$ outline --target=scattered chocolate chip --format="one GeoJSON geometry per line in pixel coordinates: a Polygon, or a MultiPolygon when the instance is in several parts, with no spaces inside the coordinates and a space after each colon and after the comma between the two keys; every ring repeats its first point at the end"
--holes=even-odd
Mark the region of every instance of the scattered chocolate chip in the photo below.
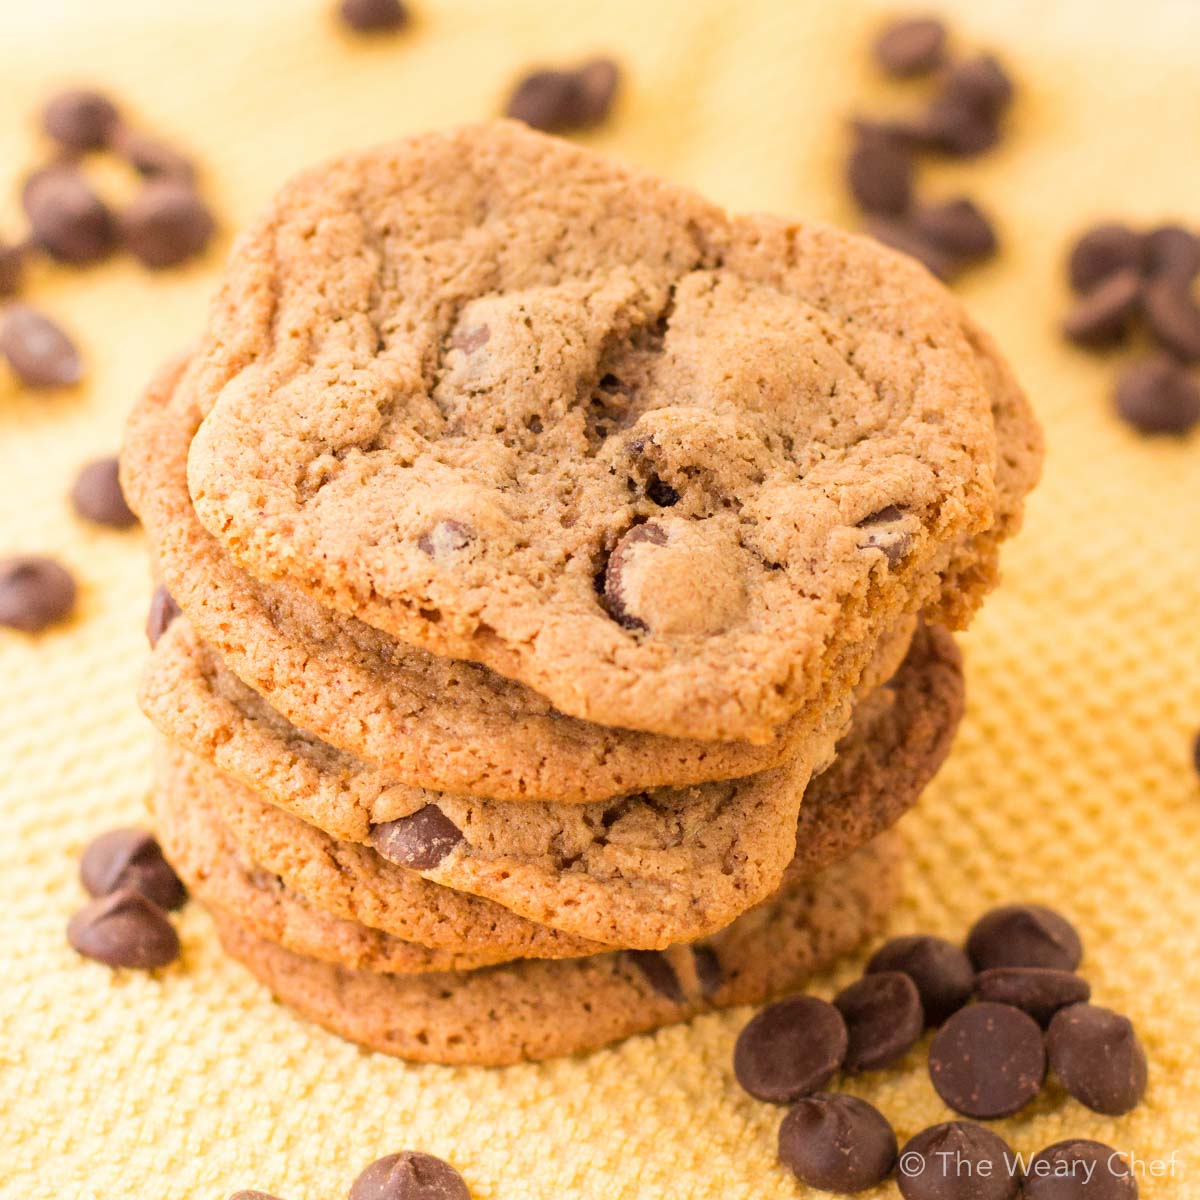
{"type": "Polygon", "coordinates": [[[912,537],[908,531],[895,527],[896,523],[902,520],[905,514],[898,506],[890,505],[858,522],[857,527],[867,531],[866,538],[859,543],[859,549],[877,549],[882,550],[891,566],[895,566],[911,549],[912,537]]]}
{"type": "Polygon", "coordinates": [[[0,561],[0,625],[31,633],[37,633],[69,616],[74,607],[76,595],[76,585],[70,573],[53,559],[37,556],[20,556],[0,561]]]}
{"type": "Polygon", "coordinates": [[[23,280],[25,255],[23,246],[0,243],[0,296],[10,296],[19,291],[23,280]]]}
{"type": "Polygon", "coordinates": [[[52,97],[42,111],[42,125],[45,132],[69,150],[79,152],[102,148],[107,144],[118,121],[118,112],[114,104],[104,95],[94,90],[80,89],[65,91],[52,97]]]}
{"type": "Polygon", "coordinates": [[[846,1193],[860,1192],[885,1180],[896,1162],[897,1142],[891,1126],[879,1111],[866,1101],[849,1095],[823,1092],[801,1099],[789,1110],[780,1127],[778,1146],[779,1159],[805,1185],[822,1190],[846,1193]]]}
{"type": "Polygon", "coordinates": [[[590,61],[573,70],[540,70],[531,73],[520,81],[509,100],[505,110],[507,116],[521,121],[533,128],[549,132],[567,132],[599,123],[608,115],[619,81],[619,70],[614,60],[599,58],[590,61]]]}
{"type": "Polygon", "coordinates": [[[924,1016],[916,985],[907,974],[897,971],[869,973],[836,994],[833,1003],[843,1017],[848,1033],[848,1046],[843,1065],[845,1070],[855,1072],[879,1069],[900,1060],[916,1043],[924,1028],[924,1016]]]}
{"type": "Polygon", "coordinates": [[[1145,264],[1145,249],[1142,237],[1127,226],[1117,223],[1106,223],[1097,226],[1084,233],[1077,241],[1071,251],[1068,262],[1068,275],[1072,288],[1078,293],[1088,293],[1110,276],[1122,271],[1132,271],[1140,274],[1145,264]]]}
{"type": "Polygon", "coordinates": [[[677,503],[680,497],[678,491],[656,475],[651,475],[646,484],[645,491],[647,498],[660,507],[670,507],[677,503]]]}
{"type": "Polygon", "coordinates": [[[369,33],[394,31],[404,28],[410,20],[410,14],[406,6],[398,0],[343,0],[338,9],[342,20],[351,28],[360,33],[369,33]]]}
{"type": "Polygon", "coordinates": [[[123,124],[115,130],[113,137],[113,148],[141,175],[148,178],[169,177],[190,184],[195,180],[195,165],[189,158],[162,140],[148,135],[123,124]]]}
{"type": "Polygon", "coordinates": [[[848,1047],[848,1035],[843,1017],[832,1004],[815,997],[800,995],[770,1005],[759,1012],[742,1030],[735,1045],[733,1063],[735,1076],[744,1090],[755,1098],[774,1103],[787,1103],[822,1088],[842,1065],[848,1047]]]}
{"type": "Polygon", "coordinates": [[[1086,1139],[1070,1139],[1053,1144],[1040,1151],[1028,1163],[1021,1193],[1022,1200],[1136,1200],[1138,1193],[1136,1178],[1123,1156],[1105,1144],[1086,1139]]]}
{"type": "Polygon", "coordinates": [[[1127,365],[1118,378],[1115,395],[1116,408],[1120,417],[1144,434],[1186,434],[1200,422],[1200,387],[1187,371],[1166,355],[1156,355],[1127,365]]]}
{"type": "Polygon", "coordinates": [[[81,173],[71,166],[59,164],[39,170],[29,177],[22,190],[22,203],[29,220],[34,240],[54,258],[73,265],[83,265],[100,261],[110,253],[116,241],[116,228],[112,214],[81,173]]]}
{"type": "Polygon", "coordinates": [[[918,231],[909,221],[875,217],[867,223],[867,232],[880,243],[917,260],[937,278],[948,282],[959,272],[960,261],[943,250],[918,231]]]}
{"type": "Polygon", "coordinates": [[[970,929],[965,950],[978,971],[999,967],[1044,967],[1073,972],[1082,958],[1082,947],[1078,934],[1068,921],[1056,912],[1043,906],[1030,904],[1001,906],[986,913],[970,929]]]}
{"type": "Polygon", "coordinates": [[[1190,283],[1200,271],[1200,238],[1187,229],[1177,225],[1164,225],[1151,230],[1144,238],[1145,271],[1148,277],[1155,279],[1171,279],[1182,284],[1190,283]]]}
{"type": "Polygon", "coordinates": [[[417,547],[431,558],[437,560],[466,549],[473,540],[473,531],[462,522],[450,519],[440,521],[418,538],[417,547]]]}
{"type": "Polygon", "coordinates": [[[175,931],[160,908],[133,888],[122,888],[91,901],[70,918],[67,931],[70,944],[80,954],[110,966],[149,969],[167,965],[179,956],[180,946],[175,931]]]}
{"type": "Polygon", "coordinates": [[[349,1191],[348,1200],[470,1200],[470,1193],[460,1173],[442,1159],[420,1152],[406,1151],[382,1158],[371,1164],[356,1178],[349,1191]]]}
{"type": "Polygon", "coordinates": [[[120,216],[120,233],[125,246],[146,266],[155,269],[172,267],[203,251],[216,228],[209,209],[193,187],[176,177],[151,178],[120,216]]]}
{"type": "Polygon", "coordinates": [[[867,972],[901,971],[913,980],[920,998],[927,1026],[936,1026],[962,1007],[970,997],[975,979],[974,969],[964,951],[947,940],[929,935],[908,935],[891,939],[873,954],[866,967],[867,972]]]}
{"type": "Polygon", "coordinates": [[[137,517],[129,508],[120,485],[118,458],[108,457],[90,462],[79,472],[71,492],[72,503],[78,515],[97,524],[124,529],[137,524],[137,517]]]}
{"type": "Polygon", "coordinates": [[[124,888],[132,888],[164,910],[176,909],[186,901],[187,894],[177,875],[163,856],[160,845],[150,833],[136,828],[122,828],[107,832],[94,839],[84,851],[80,864],[80,876],[84,887],[92,897],[101,897],[124,888]]]}
{"type": "Polygon", "coordinates": [[[1015,91],[1011,78],[1003,66],[994,56],[985,54],[955,64],[949,68],[942,83],[943,93],[954,97],[982,112],[998,114],[1012,102],[1015,91]]]}
{"type": "Polygon", "coordinates": [[[0,325],[0,353],[6,357],[12,370],[23,384],[32,388],[53,388],[77,384],[82,376],[82,363],[74,343],[60,327],[40,312],[24,304],[12,304],[8,308],[0,325]]]}
{"type": "Polygon", "coordinates": [[[904,146],[891,137],[861,137],[852,153],[847,166],[847,182],[856,202],[864,211],[888,215],[898,215],[908,208],[912,198],[913,180],[913,164],[911,156],[904,146]]]}
{"type": "Polygon", "coordinates": [[[894,21],[881,32],[874,45],[874,54],[879,64],[888,74],[898,77],[910,77],[925,74],[941,64],[944,56],[947,35],[944,23],[934,18],[920,17],[894,21]]]}
{"type": "Polygon", "coordinates": [[[279,1200],[279,1198],[267,1193],[255,1190],[241,1190],[229,1196],[228,1200],[279,1200]]]}
{"type": "Polygon", "coordinates": [[[172,623],[181,614],[179,607],[163,584],[156,587],[151,599],[146,622],[146,634],[151,647],[155,646],[172,623]]]}
{"type": "Polygon", "coordinates": [[[1126,1017],[1106,1008],[1085,1003],[1075,1003],[1057,1012],[1050,1023],[1047,1038],[1047,1050],[1051,1067],[1069,1094],[1094,1111],[1111,1116],[1121,1115],[1133,1109],[1141,1100],[1147,1085],[1147,1059],[1132,1024],[1126,1017]]]}
{"type": "Polygon", "coordinates": [[[1064,322],[1063,331],[1066,337],[1077,344],[1090,347],[1108,344],[1118,341],[1127,333],[1130,319],[1138,308],[1142,295],[1142,279],[1134,270],[1122,270],[1106,277],[1077,301],[1064,322]]]}
{"type": "Polygon", "coordinates": [[[1014,1006],[1027,1013],[1044,1027],[1059,1009],[1088,1000],[1090,996],[1090,986],[1086,980],[1071,972],[1049,968],[1033,967],[1000,967],[982,971],[976,978],[975,993],[978,999],[1014,1006]]]}
{"type": "Polygon", "coordinates": [[[965,196],[942,203],[917,207],[912,214],[912,223],[915,231],[945,253],[964,260],[981,260],[993,254],[997,247],[996,234],[989,220],[973,201],[965,196]]]}
{"type": "Polygon", "coordinates": [[[970,1117],[988,1119],[1014,1114],[1038,1094],[1046,1073],[1046,1059],[1041,1028],[1027,1013],[1010,1006],[986,1001],[967,1006],[950,1017],[935,1036],[929,1052],[930,1077],[939,1096],[954,1110],[970,1117]]]}
{"type": "Polygon", "coordinates": [[[396,864],[418,870],[433,869],[450,854],[462,839],[462,833],[436,805],[428,804],[410,815],[374,826],[371,832],[371,844],[383,857],[396,864]]]}
{"type": "Polygon", "coordinates": [[[647,522],[633,527],[625,533],[613,548],[603,572],[602,593],[606,608],[610,616],[625,629],[647,630],[647,624],[629,609],[623,577],[630,556],[636,546],[645,543],[662,546],[667,543],[667,532],[659,525],[652,522],[647,522]]]}
{"type": "Polygon", "coordinates": [[[973,1122],[951,1121],[929,1127],[914,1135],[899,1152],[897,1183],[903,1200],[1016,1200],[1020,1193],[1021,1181],[1018,1161],[1008,1145],[999,1135],[973,1122]]]}
{"type": "Polygon", "coordinates": [[[661,952],[653,950],[628,950],[626,955],[630,962],[634,965],[654,991],[674,1003],[683,1003],[685,997],[678,977],[670,962],[661,952]]]}
{"type": "Polygon", "coordinates": [[[1143,311],[1151,333],[1160,345],[1182,361],[1192,363],[1200,361],[1200,309],[1187,283],[1168,277],[1146,284],[1142,298],[1143,311]]]}
{"type": "Polygon", "coordinates": [[[712,997],[720,988],[724,982],[724,972],[716,951],[710,946],[694,943],[692,947],[694,967],[702,995],[706,998],[712,997]]]}

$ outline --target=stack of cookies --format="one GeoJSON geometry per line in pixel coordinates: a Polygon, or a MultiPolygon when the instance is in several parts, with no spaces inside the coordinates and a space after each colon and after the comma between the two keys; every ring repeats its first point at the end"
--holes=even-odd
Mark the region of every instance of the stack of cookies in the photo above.
{"type": "Polygon", "coordinates": [[[1038,428],[1006,367],[954,300],[921,269],[864,239],[776,219],[731,217],[692,194],[509,122],[417,138],[334,163],[293,182],[235,247],[206,329],[191,355],[162,371],[130,418],[122,482],[147,531],[158,581],[142,706],[167,739],[151,801],[165,854],[212,915],[226,949],[298,1012],[356,1042],[409,1059],[496,1064],[587,1049],[716,1007],[755,1002],[792,989],[878,928],[897,893],[896,819],[914,804],[946,753],[962,709],[962,676],[953,638],[994,581],[999,543],[1015,529],[1039,464],[1038,428]]]}

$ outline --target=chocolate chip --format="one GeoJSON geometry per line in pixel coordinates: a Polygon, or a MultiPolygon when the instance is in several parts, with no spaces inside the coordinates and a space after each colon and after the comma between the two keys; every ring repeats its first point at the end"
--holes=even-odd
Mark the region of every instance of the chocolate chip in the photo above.
{"type": "Polygon", "coordinates": [[[209,210],[194,188],[184,180],[171,177],[150,179],[120,215],[120,233],[124,244],[145,266],[155,269],[172,267],[203,251],[216,228],[209,210]]]}
{"type": "Polygon", "coordinates": [[[994,56],[984,54],[955,64],[948,70],[942,83],[943,93],[957,98],[983,112],[997,114],[1009,105],[1014,97],[1015,89],[1010,76],[1003,66],[994,56]]]}
{"type": "Polygon", "coordinates": [[[1082,947],[1078,934],[1068,921],[1056,912],[1042,905],[1004,905],[987,912],[971,928],[966,943],[966,951],[978,971],[999,967],[1044,967],[1073,972],[1082,958],[1082,947]]]}
{"type": "Polygon", "coordinates": [[[683,1003],[685,998],[681,984],[673,967],[661,952],[653,950],[628,950],[626,956],[656,993],[675,1003],[683,1003]]]}
{"type": "Polygon", "coordinates": [[[939,204],[919,206],[912,215],[913,229],[936,247],[948,254],[964,260],[980,260],[993,254],[997,247],[996,234],[989,220],[973,201],[965,196],[939,204]]]}
{"type": "Polygon", "coordinates": [[[22,201],[35,241],[53,257],[65,263],[83,265],[100,261],[110,253],[116,241],[116,229],[112,214],[81,173],[69,166],[59,164],[37,171],[27,179],[22,191],[22,201]]]}
{"type": "Polygon", "coordinates": [[[59,326],[41,313],[25,304],[13,304],[8,307],[0,328],[0,351],[7,359],[12,370],[23,384],[32,388],[53,388],[77,384],[82,376],[81,358],[73,342],[59,326]]]}
{"type": "Polygon", "coordinates": [[[999,1135],[973,1122],[951,1121],[928,1127],[912,1137],[900,1151],[897,1181],[903,1200],[1016,1200],[1020,1193],[1021,1179],[1018,1160],[1008,1145],[999,1135]]]}
{"type": "Polygon", "coordinates": [[[20,556],[0,561],[0,625],[31,633],[39,632],[69,616],[75,606],[76,585],[70,573],[54,560],[39,556],[20,556]]]}
{"type": "Polygon", "coordinates": [[[944,24],[937,19],[921,17],[894,21],[881,32],[874,45],[874,54],[879,64],[888,74],[898,77],[911,77],[928,73],[940,64],[944,55],[947,34],[944,24]]]}
{"type": "Polygon", "coordinates": [[[113,136],[113,146],[139,174],[148,178],[169,177],[190,184],[195,180],[195,166],[189,158],[165,142],[124,125],[119,125],[113,136]]]}
{"type": "Polygon", "coordinates": [[[706,998],[711,998],[724,983],[724,972],[716,951],[710,946],[694,943],[692,947],[694,967],[702,995],[706,998]]]}
{"type": "Polygon", "coordinates": [[[1131,1023],[1126,1017],[1106,1008],[1078,1002],[1058,1011],[1049,1025],[1047,1047],[1050,1065],[1069,1094],[1094,1111],[1111,1116],[1121,1115],[1133,1109],[1141,1100],[1147,1084],[1147,1059],[1131,1023]]]}
{"type": "Polygon", "coordinates": [[[1014,1007],[990,1002],[981,1002],[967,1006],[950,1017],[935,1036],[929,1052],[930,1077],[939,1096],[954,1110],[971,1117],[988,1119],[1014,1114],[1038,1094],[1046,1072],[1046,1059],[1041,1029],[1029,1015],[1014,1007]]]}
{"type": "Polygon", "coordinates": [[[433,869],[450,854],[462,839],[462,833],[436,805],[429,804],[408,816],[374,826],[371,832],[371,844],[383,857],[396,864],[418,870],[433,869]]]}
{"type": "Polygon", "coordinates": [[[1197,774],[1200,775],[1200,730],[1193,736],[1192,747],[1192,764],[1197,774]]]}
{"type": "Polygon", "coordinates": [[[946,281],[952,280],[962,266],[958,259],[946,252],[917,230],[910,221],[874,217],[867,223],[867,232],[880,243],[917,260],[937,278],[946,281]]]}
{"type": "Polygon", "coordinates": [[[1138,1187],[1134,1174],[1121,1154],[1105,1144],[1086,1139],[1067,1139],[1040,1150],[1028,1163],[1021,1193],[1022,1200],[1137,1200],[1138,1187]]]}
{"type": "Polygon", "coordinates": [[[409,23],[410,15],[405,5],[398,0],[342,0],[339,9],[340,16],[349,27],[360,33],[395,31],[401,29],[409,23]]]}
{"type": "Polygon", "coordinates": [[[999,117],[1014,95],[1012,82],[999,62],[991,56],[982,56],[956,64],[944,73],[940,89],[923,118],[915,123],[914,131],[927,146],[949,154],[963,156],[976,155],[989,149],[999,140],[999,117]]]}
{"type": "Polygon", "coordinates": [[[625,589],[623,576],[631,553],[638,544],[665,545],[668,541],[666,532],[662,527],[652,522],[646,522],[629,529],[617,543],[610,555],[603,573],[602,592],[608,614],[621,626],[628,629],[647,630],[647,624],[629,609],[625,589]]]}
{"type": "Polygon", "coordinates": [[[846,1055],[848,1038],[845,1022],[837,1009],[831,1004],[815,997],[800,995],[773,1004],[760,1011],[742,1030],[735,1045],[733,1064],[736,1078],[745,1091],[755,1098],[775,1103],[787,1103],[822,1088],[839,1069],[846,1055]]]}
{"type": "Polygon", "coordinates": [[[1190,283],[1200,271],[1200,239],[1190,231],[1178,225],[1166,225],[1155,228],[1146,235],[1143,242],[1146,274],[1152,278],[1172,279],[1183,284],[1190,283]]]}
{"type": "Polygon", "coordinates": [[[42,125],[47,134],[71,151],[85,151],[102,148],[107,144],[118,121],[118,112],[114,104],[103,94],[89,89],[63,91],[51,98],[42,111],[42,125]]]}
{"type": "Polygon", "coordinates": [[[970,997],[975,978],[974,969],[964,951],[947,940],[929,935],[906,935],[889,940],[873,954],[866,967],[867,973],[894,971],[903,972],[913,980],[920,998],[927,1026],[936,1026],[962,1007],[970,997]]]}
{"type": "Polygon", "coordinates": [[[133,888],[122,888],[91,901],[70,918],[67,931],[70,944],[80,954],[110,966],[149,969],[167,965],[178,957],[180,949],[177,935],[161,909],[133,888]]]}
{"type": "Polygon", "coordinates": [[[867,531],[866,537],[859,543],[859,549],[877,549],[882,550],[891,566],[896,566],[912,547],[912,535],[907,531],[894,526],[904,518],[904,512],[893,504],[859,521],[857,527],[867,531]]]}
{"type": "Polygon", "coordinates": [[[867,974],[837,994],[833,1002],[843,1017],[848,1032],[848,1046],[843,1065],[845,1070],[854,1072],[879,1069],[899,1060],[915,1045],[924,1028],[924,1016],[916,985],[906,973],[892,971],[867,974]]]}
{"type": "Polygon", "coordinates": [[[187,894],[180,880],[164,857],[160,845],[150,833],[136,828],[122,828],[110,831],[94,839],[84,851],[80,864],[80,875],[84,888],[94,897],[101,897],[123,888],[132,888],[165,910],[177,909],[186,901],[187,894]]]}
{"type": "Polygon", "coordinates": [[[1181,360],[1187,362],[1200,362],[1200,309],[1191,293],[1189,285],[1173,278],[1164,278],[1146,285],[1142,299],[1143,312],[1151,332],[1160,345],[1181,360]]]}
{"type": "Polygon", "coordinates": [[[474,539],[473,531],[463,523],[450,518],[437,523],[429,530],[418,538],[417,547],[432,559],[438,560],[466,549],[474,539]]]}
{"type": "Polygon", "coordinates": [[[646,484],[645,491],[647,498],[660,507],[670,507],[677,503],[680,497],[676,489],[655,475],[651,475],[646,484]]]}
{"type": "Polygon", "coordinates": [[[1049,968],[1031,967],[1000,967],[983,971],[976,977],[975,994],[979,999],[1010,1005],[1026,1012],[1044,1027],[1058,1010],[1066,1006],[1086,1001],[1090,996],[1090,985],[1081,977],[1071,972],[1049,968]]]}
{"type": "Polygon", "coordinates": [[[1126,226],[1116,223],[1106,223],[1097,226],[1084,233],[1077,241],[1071,251],[1068,262],[1068,274],[1071,286],[1076,292],[1087,293],[1113,274],[1123,271],[1141,272],[1145,264],[1145,249],[1142,237],[1126,226]]]}
{"type": "Polygon", "coordinates": [[[95,523],[116,528],[128,528],[137,523],[137,518],[126,503],[119,479],[119,465],[117,457],[109,457],[93,461],[85,466],[78,475],[71,491],[71,500],[77,515],[95,523]]]}
{"type": "Polygon", "coordinates": [[[279,1200],[279,1198],[267,1193],[255,1190],[241,1190],[231,1195],[227,1200],[279,1200]]]}
{"type": "Polygon", "coordinates": [[[382,1158],[371,1164],[356,1178],[349,1191],[348,1200],[470,1200],[470,1193],[460,1173],[443,1160],[421,1152],[406,1151],[382,1158]]]}
{"type": "Polygon", "coordinates": [[[867,212],[891,215],[900,214],[908,208],[912,197],[913,165],[910,153],[894,139],[883,137],[862,137],[853,151],[847,165],[847,181],[851,192],[859,206],[867,212]]]}
{"type": "Polygon", "coordinates": [[[507,116],[521,121],[533,128],[549,132],[566,132],[596,124],[603,120],[609,112],[619,81],[619,70],[615,61],[600,58],[590,61],[573,70],[541,70],[533,72],[520,81],[509,100],[505,110],[507,116]]]}
{"type": "Polygon", "coordinates": [[[23,246],[0,243],[0,296],[9,296],[19,291],[24,277],[24,268],[25,252],[23,246]]]}
{"type": "Polygon", "coordinates": [[[1187,434],[1200,420],[1200,387],[1187,371],[1166,355],[1157,355],[1128,365],[1119,376],[1115,394],[1116,408],[1119,416],[1143,434],[1187,434]]]}
{"type": "Polygon", "coordinates": [[[847,1193],[860,1191],[886,1180],[896,1162],[897,1142],[891,1126],[876,1108],[864,1100],[849,1095],[824,1092],[801,1099],[789,1110],[780,1127],[778,1145],[779,1160],[805,1185],[822,1190],[847,1193]]]}
{"type": "Polygon", "coordinates": [[[153,648],[180,613],[179,607],[164,585],[158,585],[152,595],[145,628],[148,641],[153,648]]]}
{"type": "Polygon", "coordinates": [[[1138,308],[1142,295],[1142,281],[1140,275],[1131,270],[1123,270],[1105,278],[1076,302],[1063,324],[1063,331],[1066,337],[1077,344],[1090,347],[1108,344],[1118,341],[1127,333],[1130,319],[1138,308]]]}

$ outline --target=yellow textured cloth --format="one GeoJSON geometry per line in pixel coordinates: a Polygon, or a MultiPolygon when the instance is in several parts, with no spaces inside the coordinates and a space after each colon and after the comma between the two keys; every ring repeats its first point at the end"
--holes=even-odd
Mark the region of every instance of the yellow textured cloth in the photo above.
{"type": "MultiPolygon", "coordinates": [[[[421,1148],[454,1161],[479,1198],[624,1197],[792,1198],[800,1189],[774,1161],[779,1111],[743,1096],[732,1079],[729,1056],[745,1012],[709,1017],[581,1059],[498,1071],[411,1067],[360,1051],[300,1022],[219,952],[207,917],[194,905],[182,915],[183,963],[152,978],[81,962],[65,945],[64,921],[81,900],[76,857],[91,834],[140,817],[153,739],[134,702],[148,584],[141,537],[85,528],[71,516],[65,494],[80,462],[115,448],[126,409],[159,360],[195,336],[224,246],[197,268],[151,276],[125,259],[85,273],[39,267],[28,294],[76,330],[89,362],[78,394],[42,398],[0,381],[0,551],[52,551],[75,568],[84,587],[77,621],[36,640],[0,633],[0,1198],[223,1198],[237,1187],[260,1187],[292,1200],[336,1200],[368,1161],[400,1147],[421,1148]]],[[[1080,926],[1095,999],[1130,1014],[1149,1049],[1151,1084],[1145,1105],[1124,1119],[1097,1118],[1051,1085],[1028,1111],[995,1127],[1026,1154],[1066,1135],[1096,1136],[1138,1156],[1143,1197],[1200,1197],[1200,787],[1189,765],[1190,736],[1200,719],[1200,441],[1142,441],[1111,417],[1108,399],[1116,364],[1068,350],[1054,332],[1066,301],[1061,256],[1071,233],[1097,215],[1200,217],[1195,160],[1200,10],[1193,0],[964,0],[948,5],[962,45],[996,47],[1019,74],[1021,93],[1004,147],[979,163],[921,168],[930,194],[966,186],[1000,218],[1005,253],[962,285],[963,295],[1013,359],[1048,429],[1047,475],[1006,563],[1006,581],[968,636],[970,711],[950,763],[906,828],[914,863],[894,929],[932,929],[956,938],[987,905],[1026,897],[1061,906],[1080,926]],[[1174,1150],[1173,1176],[1151,1173],[1174,1150]]],[[[857,103],[903,108],[920,92],[875,79],[864,46],[881,12],[873,3],[719,0],[413,0],[420,22],[406,35],[363,41],[335,28],[327,0],[7,1],[0,18],[4,55],[0,147],[7,189],[39,154],[31,113],[53,86],[88,78],[111,89],[145,123],[196,151],[227,231],[245,221],[293,170],[350,147],[496,112],[514,73],[529,62],[613,50],[629,69],[615,119],[590,142],[738,206],[851,221],[839,184],[845,113],[857,103]]],[[[880,1105],[903,1138],[949,1115],[930,1087],[921,1047],[901,1065],[851,1085],[880,1105]]]]}

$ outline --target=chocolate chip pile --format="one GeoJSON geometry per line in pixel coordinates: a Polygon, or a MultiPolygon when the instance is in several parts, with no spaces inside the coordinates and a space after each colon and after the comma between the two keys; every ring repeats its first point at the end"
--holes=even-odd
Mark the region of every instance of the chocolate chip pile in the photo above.
{"type": "Polygon", "coordinates": [[[947,56],[948,34],[943,22],[923,16],[892,22],[879,35],[873,48],[876,62],[884,72],[898,79],[934,78],[934,90],[923,113],[897,118],[858,118],[853,125],[855,142],[845,170],[849,191],[866,217],[868,231],[880,241],[917,259],[939,278],[951,281],[967,267],[993,256],[998,244],[991,221],[973,200],[965,196],[931,202],[919,201],[914,187],[918,155],[974,157],[994,147],[1001,137],[1004,114],[1013,100],[1014,87],[1004,67],[991,54],[954,60],[947,56]]]}
{"type": "Polygon", "coordinates": [[[905,1200],[1001,1200],[1057,1196],[1136,1197],[1136,1180],[1115,1151],[1096,1142],[1062,1141],[1024,1162],[997,1134],[973,1122],[1017,1114],[1039,1094],[1050,1069],[1067,1094],[1095,1112],[1117,1117],[1138,1105],[1147,1085],[1147,1059],[1129,1019],[1090,1002],[1090,986],[1076,971],[1083,954],[1078,933],[1062,915],[1039,905],[1007,905],[984,914],[972,927],[963,948],[929,934],[894,938],[874,952],[862,977],[828,1002],[804,994],[765,1007],[745,1026],[734,1048],[733,1069],[738,1082],[755,1099],[792,1106],[779,1127],[779,1158],[803,1183],[826,1191],[854,1193],[894,1175],[905,1200]],[[825,1089],[839,1072],[855,1074],[896,1064],[916,1045],[926,1028],[936,1029],[927,1053],[931,1085],[949,1108],[973,1121],[951,1121],[920,1131],[901,1149],[886,1117],[864,1100],[825,1089]],[[1090,1179],[1088,1191],[1055,1192],[1044,1180],[1074,1164],[1090,1179]]]}
{"type": "Polygon", "coordinates": [[[1200,421],[1200,384],[1195,369],[1200,363],[1200,308],[1194,288],[1200,269],[1200,236],[1181,225],[1166,224],[1141,232],[1119,222],[1105,222],[1083,233],[1070,251],[1067,267],[1069,283],[1077,298],[1062,325],[1066,338],[1085,349],[1104,350],[1125,343],[1137,329],[1146,334],[1155,348],[1124,366],[1116,382],[1115,405],[1118,415],[1142,434],[1187,435],[1200,421]]]}

